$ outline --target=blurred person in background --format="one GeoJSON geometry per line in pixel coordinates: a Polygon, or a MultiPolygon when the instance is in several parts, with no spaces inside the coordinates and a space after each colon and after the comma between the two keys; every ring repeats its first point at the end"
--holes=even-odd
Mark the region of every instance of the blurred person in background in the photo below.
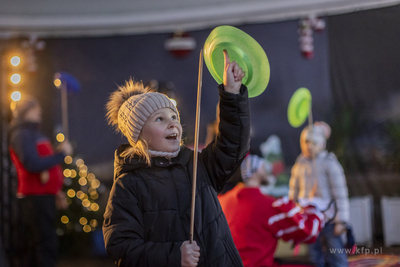
{"type": "Polygon", "coordinates": [[[61,165],[66,155],[72,154],[72,147],[68,141],[62,142],[54,152],[50,141],[40,130],[42,119],[42,109],[36,98],[24,94],[20,100],[11,103],[13,118],[11,122],[9,136],[9,149],[11,158],[16,168],[18,179],[17,199],[21,222],[19,237],[22,256],[22,266],[37,267],[55,267],[58,255],[58,243],[55,224],[56,208],[66,209],[67,205],[65,195],[61,190],[63,185],[63,175],[61,165]]]}
{"type": "Polygon", "coordinates": [[[329,138],[331,130],[328,124],[324,122],[315,122],[311,127],[307,126],[302,132],[300,138],[300,144],[302,153],[298,157],[292,169],[289,187],[289,199],[296,201],[311,200],[314,198],[318,198],[328,202],[332,200],[336,201],[337,213],[332,223],[328,223],[322,230],[316,242],[308,246],[309,250],[310,258],[317,267],[333,266],[338,267],[344,267],[348,266],[347,256],[346,253],[333,253],[330,251],[344,248],[344,244],[341,238],[342,233],[346,231],[346,226],[349,222],[349,207],[348,190],[343,168],[338,161],[335,155],[326,150],[326,140],[329,138]]]}
{"type": "Polygon", "coordinates": [[[325,222],[325,217],[313,203],[308,203],[301,207],[286,197],[277,199],[271,196],[262,194],[260,190],[260,186],[268,182],[268,177],[265,164],[267,163],[263,158],[249,154],[244,160],[240,166],[243,183],[240,183],[231,190],[222,195],[219,195],[219,200],[226,217],[235,243],[245,267],[301,266],[297,264],[280,264],[274,258],[274,254],[278,244],[279,239],[286,241],[292,240],[294,244],[315,242],[318,234],[325,222]]]}

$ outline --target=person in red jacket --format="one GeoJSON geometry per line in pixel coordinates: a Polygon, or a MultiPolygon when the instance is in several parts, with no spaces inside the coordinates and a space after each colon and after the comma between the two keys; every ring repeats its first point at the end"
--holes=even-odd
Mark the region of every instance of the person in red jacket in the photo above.
{"type": "Polygon", "coordinates": [[[55,226],[56,204],[61,208],[66,208],[65,194],[61,191],[63,183],[63,176],[60,163],[64,160],[65,156],[72,153],[72,147],[68,141],[64,141],[55,152],[48,138],[42,134],[39,130],[42,118],[42,110],[37,100],[33,97],[27,95],[23,95],[20,101],[10,103],[13,114],[9,135],[9,149],[11,158],[16,168],[18,179],[17,199],[20,215],[21,223],[21,238],[20,242],[24,248],[23,255],[23,266],[55,267],[58,251],[57,237],[55,226]]]}
{"type": "Polygon", "coordinates": [[[266,182],[268,177],[264,165],[264,160],[256,155],[248,155],[241,165],[241,174],[243,179],[243,183],[238,184],[235,188],[218,197],[231,231],[234,242],[242,259],[244,266],[249,267],[262,267],[280,266],[274,259],[274,253],[276,249],[278,240],[281,238],[286,241],[309,243],[315,242],[319,232],[324,225],[324,215],[316,208],[308,203],[306,207],[301,207],[286,197],[278,199],[272,197],[261,193],[259,188],[262,183],[266,182]]]}

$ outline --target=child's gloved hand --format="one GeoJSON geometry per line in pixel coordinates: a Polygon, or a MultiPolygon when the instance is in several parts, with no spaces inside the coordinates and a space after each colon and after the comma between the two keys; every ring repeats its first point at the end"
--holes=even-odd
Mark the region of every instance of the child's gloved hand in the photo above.
{"type": "Polygon", "coordinates": [[[242,69],[235,61],[231,62],[228,54],[226,50],[224,50],[224,58],[225,64],[223,78],[223,82],[225,91],[236,94],[239,94],[241,85],[242,83],[242,79],[245,75],[245,73],[242,69]]]}
{"type": "Polygon", "coordinates": [[[194,240],[192,244],[190,244],[190,241],[184,241],[180,248],[181,252],[181,266],[184,267],[188,267],[197,266],[198,260],[199,262],[200,252],[200,248],[194,240]]]}

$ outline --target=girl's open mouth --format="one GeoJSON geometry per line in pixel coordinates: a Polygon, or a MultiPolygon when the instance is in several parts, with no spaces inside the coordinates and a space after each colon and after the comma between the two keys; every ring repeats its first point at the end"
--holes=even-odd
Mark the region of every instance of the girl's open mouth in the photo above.
{"type": "Polygon", "coordinates": [[[169,135],[165,138],[168,140],[176,140],[178,136],[178,134],[176,133],[169,135]]]}

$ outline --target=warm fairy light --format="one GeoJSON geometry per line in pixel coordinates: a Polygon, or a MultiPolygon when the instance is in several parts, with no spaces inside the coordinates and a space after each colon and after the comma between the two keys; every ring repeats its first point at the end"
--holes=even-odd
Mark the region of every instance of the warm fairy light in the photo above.
{"type": "Polygon", "coordinates": [[[100,181],[98,179],[94,179],[91,183],[91,186],[96,189],[97,188],[100,186],[100,181]]]}
{"type": "Polygon", "coordinates": [[[176,108],[177,104],[177,103],[175,99],[170,98],[170,100],[176,108]]]}
{"type": "Polygon", "coordinates": [[[65,137],[63,133],[58,133],[56,137],[56,140],[59,142],[63,142],[65,139],[65,137]]]}
{"type": "Polygon", "coordinates": [[[99,209],[99,205],[96,203],[92,203],[91,206],[90,206],[93,211],[98,211],[99,209]]]}
{"type": "Polygon", "coordinates": [[[77,176],[77,172],[75,170],[71,170],[71,178],[75,178],[77,176]]]}
{"type": "Polygon", "coordinates": [[[91,187],[88,189],[88,193],[91,195],[98,193],[97,192],[97,190],[91,187]]]}
{"type": "Polygon", "coordinates": [[[87,208],[88,207],[89,207],[91,203],[90,202],[88,199],[84,199],[82,202],[82,205],[87,208]]]}
{"type": "Polygon", "coordinates": [[[76,161],[76,165],[79,167],[83,165],[84,163],[85,162],[81,159],[79,159],[76,161]]]}
{"type": "Polygon", "coordinates": [[[71,164],[73,160],[71,156],[66,156],[64,160],[65,163],[67,164],[71,164]]]}
{"type": "Polygon", "coordinates": [[[88,172],[84,170],[80,170],[82,171],[79,171],[79,176],[82,177],[86,177],[87,173],[88,172]]]}
{"type": "Polygon", "coordinates": [[[21,81],[21,75],[17,73],[16,73],[12,75],[11,78],[12,83],[17,84],[21,81]]]}
{"type": "Polygon", "coordinates": [[[78,180],[78,182],[81,186],[85,186],[87,183],[87,182],[86,178],[82,177],[78,180]]]}
{"type": "Polygon", "coordinates": [[[13,56],[10,60],[11,65],[16,66],[18,66],[20,64],[21,60],[19,56],[13,56]]]}
{"type": "Polygon", "coordinates": [[[61,80],[59,79],[55,79],[54,82],[54,84],[58,89],[61,85],[61,80]]]}
{"type": "Polygon", "coordinates": [[[94,228],[98,226],[98,221],[96,219],[92,219],[90,222],[90,226],[92,226],[94,228]]]}
{"type": "Polygon", "coordinates": [[[66,198],[66,201],[68,205],[71,205],[72,204],[72,200],[70,198],[66,198]]]}
{"type": "Polygon", "coordinates": [[[95,175],[93,173],[89,173],[87,176],[88,181],[91,182],[95,179],[95,175]]]}
{"type": "Polygon", "coordinates": [[[94,200],[96,200],[99,196],[97,192],[93,194],[91,194],[91,198],[94,200]]]}
{"type": "Polygon", "coordinates": [[[86,225],[88,222],[86,218],[85,217],[81,217],[79,220],[79,223],[82,225],[86,225]]]}
{"type": "Polygon", "coordinates": [[[65,224],[67,224],[69,222],[69,218],[65,215],[64,214],[61,218],[61,222],[65,224]]]}
{"type": "Polygon", "coordinates": [[[19,101],[21,98],[21,93],[18,91],[14,91],[11,95],[11,99],[14,101],[19,101]]]}
{"type": "Polygon", "coordinates": [[[67,195],[71,198],[75,197],[76,194],[74,190],[73,189],[69,189],[67,192],[67,195]]]}
{"type": "Polygon", "coordinates": [[[70,177],[71,175],[71,170],[69,169],[65,169],[63,172],[64,176],[66,177],[70,177]]]}
{"type": "Polygon", "coordinates": [[[82,171],[87,171],[88,169],[89,168],[85,165],[81,165],[80,167],[79,165],[79,170],[82,171]]]}
{"type": "Polygon", "coordinates": [[[83,231],[87,233],[89,233],[91,231],[91,227],[89,225],[85,225],[84,227],[83,225],[83,231]]]}
{"type": "Polygon", "coordinates": [[[78,191],[76,194],[77,198],[82,199],[83,199],[84,195],[85,194],[81,191],[78,191]]]}

